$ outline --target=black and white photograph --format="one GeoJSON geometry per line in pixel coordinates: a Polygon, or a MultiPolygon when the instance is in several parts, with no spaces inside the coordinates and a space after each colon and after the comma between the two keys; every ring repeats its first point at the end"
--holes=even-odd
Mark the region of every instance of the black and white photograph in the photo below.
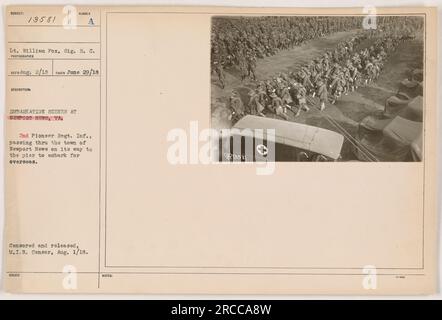
{"type": "MultiPolygon", "coordinates": [[[[424,59],[425,35],[423,15],[333,16],[299,16],[216,16],[212,18],[211,33],[211,125],[213,129],[228,132],[227,137],[244,137],[254,130],[274,130],[275,161],[422,162],[425,63],[424,59]]],[[[220,161],[230,161],[236,157],[242,161],[258,161],[254,155],[252,160],[243,155],[244,149],[237,155],[231,148],[220,153],[220,161]]],[[[266,138],[260,143],[254,142],[256,154],[265,156],[268,148],[266,138]]]]}

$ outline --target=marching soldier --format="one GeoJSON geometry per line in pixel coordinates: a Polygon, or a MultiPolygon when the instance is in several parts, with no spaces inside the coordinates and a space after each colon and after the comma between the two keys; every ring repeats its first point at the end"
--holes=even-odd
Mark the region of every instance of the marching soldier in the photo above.
{"type": "Polygon", "coordinates": [[[239,57],[238,56],[239,64],[238,62],[241,77],[241,81],[243,81],[247,78],[248,72],[248,67],[247,62],[245,58],[241,53],[239,57]]]}
{"type": "Polygon", "coordinates": [[[229,118],[229,120],[233,120],[235,122],[240,119],[245,115],[245,111],[243,103],[237,91],[233,90],[230,99],[229,107],[230,105],[231,114],[229,118]]]}
{"type": "Polygon", "coordinates": [[[218,77],[219,81],[221,85],[221,88],[224,89],[225,87],[225,75],[223,69],[223,65],[217,61],[215,61],[214,64],[214,69],[218,77]]]}
{"type": "Polygon", "coordinates": [[[276,115],[281,117],[285,119],[285,120],[289,120],[289,118],[284,112],[283,104],[282,99],[278,97],[275,93],[273,93],[269,96],[272,98],[271,104],[271,108],[275,113],[276,115]]]}
{"type": "Polygon", "coordinates": [[[323,80],[319,80],[317,94],[320,100],[320,111],[323,111],[325,108],[325,103],[326,103],[328,99],[328,95],[327,88],[323,80]]]}
{"type": "Polygon", "coordinates": [[[246,55],[247,70],[247,74],[252,80],[256,80],[256,76],[255,72],[256,66],[256,58],[250,53],[246,55]]]}
{"type": "Polygon", "coordinates": [[[357,68],[353,66],[350,66],[350,76],[353,80],[352,81],[352,91],[358,89],[359,84],[360,80],[360,76],[359,72],[357,68]]]}
{"type": "Polygon", "coordinates": [[[288,109],[292,110],[292,108],[290,105],[290,104],[292,101],[291,97],[289,92],[290,88],[288,85],[283,85],[283,86],[280,92],[280,96],[282,100],[284,106],[284,110],[285,114],[286,112],[287,107],[288,109]]]}
{"type": "Polygon", "coordinates": [[[258,87],[257,92],[258,100],[259,102],[262,106],[266,106],[267,105],[269,101],[268,96],[265,89],[265,85],[264,87],[258,87]]]}
{"type": "Polygon", "coordinates": [[[299,106],[296,114],[295,117],[299,116],[301,111],[304,110],[307,112],[311,109],[307,106],[306,98],[307,92],[305,88],[302,85],[298,84],[297,97],[299,106]]]}
{"type": "Polygon", "coordinates": [[[295,105],[297,105],[299,104],[298,97],[298,92],[299,84],[295,80],[291,83],[290,87],[289,92],[292,100],[295,105]]]}
{"type": "Polygon", "coordinates": [[[262,104],[261,104],[259,100],[258,89],[256,91],[252,89],[252,90],[249,91],[249,97],[250,97],[248,105],[251,113],[253,115],[258,115],[264,117],[266,116],[261,112],[265,109],[264,108],[262,104]]]}

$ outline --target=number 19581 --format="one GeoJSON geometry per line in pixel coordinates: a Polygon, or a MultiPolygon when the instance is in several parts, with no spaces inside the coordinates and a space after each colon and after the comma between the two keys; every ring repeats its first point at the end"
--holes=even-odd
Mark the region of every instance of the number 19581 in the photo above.
{"type": "Polygon", "coordinates": [[[57,16],[46,16],[42,15],[44,16],[32,16],[28,19],[27,23],[55,23],[56,17],[57,16]]]}

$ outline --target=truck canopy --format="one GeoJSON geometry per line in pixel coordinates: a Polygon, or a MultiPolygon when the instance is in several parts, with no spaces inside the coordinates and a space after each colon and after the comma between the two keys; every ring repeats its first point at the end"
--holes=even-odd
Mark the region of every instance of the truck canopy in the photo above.
{"type": "Polygon", "coordinates": [[[333,131],[317,127],[299,123],[257,116],[247,115],[238,121],[233,127],[240,130],[247,129],[262,129],[266,130],[271,129],[275,129],[275,142],[301,149],[324,155],[335,160],[340,156],[341,151],[344,140],[344,137],[340,134],[333,131]]]}

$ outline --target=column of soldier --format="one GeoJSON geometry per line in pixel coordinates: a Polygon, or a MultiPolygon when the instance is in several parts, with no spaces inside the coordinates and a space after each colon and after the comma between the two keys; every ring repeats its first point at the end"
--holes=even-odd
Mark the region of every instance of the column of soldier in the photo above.
{"type": "Polygon", "coordinates": [[[394,33],[384,31],[380,37],[376,39],[370,47],[358,50],[355,48],[367,35],[361,34],[338,44],[335,50],[326,52],[320,57],[314,59],[308,64],[301,67],[297,72],[281,73],[271,79],[257,83],[257,88],[249,90],[249,100],[245,106],[237,91],[233,90],[229,102],[231,113],[231,119],[238,120],[246,114],[265,116],[264,112],[270,112],[288,121],[288,110],[292,111],[296,117],[303,111],[310,111],[309,102],[313,101],[315,97],[319,98],[319,110],[323,111],[327,103],[335,103],[342,95],[346,95],[361,86],[367,85],[378,78],[387,57],[387,53],[393,52],[401,40],[410,39],[409,30],[399,32],[395,29],[394,33]]]}
{"type": "Polygon", "coordinates": [[[238,67],[241,79],[244,80],[248,77],[255,80],[256,59],[274,55],[279,51],[292,48],[313,39],[325,36],[332,33],[354,29],[360,25],[362,18],[358,17],[343,17],[336,19],[329,17],[268,17],[240,18],[218,18],[213,20],[211,46],[211,58],[212,70],[217,73],[221,87],[224,88],[225,84],[224,69],[234,66],[238,67]]]}

